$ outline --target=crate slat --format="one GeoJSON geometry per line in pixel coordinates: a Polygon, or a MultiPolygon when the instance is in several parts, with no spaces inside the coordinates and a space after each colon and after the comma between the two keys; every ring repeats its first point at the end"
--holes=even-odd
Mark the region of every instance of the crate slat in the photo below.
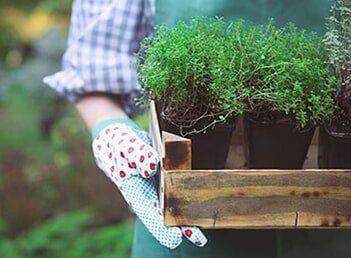
{"type": "Polygon", "coordinates": [[[302,170],[243,170],[203,171],[193,170],[191,171],[163,171],[165,192],[164,196],[165,220],[165,225],[198,225],[205,228],[284,228],[307,227],[351,227],[351,173],[340,171],[302,170]]]}
{"type": "Polygon", "coordinates": [[[150,106],[149,125],[149,129],[150,135],[152,139],[154,148],[155,148],[161,157],[164,158],[165,156],[165,154],[163,144],[161,137],[160,128],[157,116],[156,107],[154,101],[151,101],[150,106]]]}
{"type": "Polygon", "coordinates": [[[191,170],[191,140],[183,138],[179,136],[163,131],[162,135],[164,150],[168,155],[165,155],[163,162],[164,169],[169,170],[191,170]]]}

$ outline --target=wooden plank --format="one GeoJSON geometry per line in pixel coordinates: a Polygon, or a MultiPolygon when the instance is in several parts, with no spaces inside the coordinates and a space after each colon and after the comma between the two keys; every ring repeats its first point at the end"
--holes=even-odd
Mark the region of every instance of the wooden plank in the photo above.
{"type": "Polygon", "coordinates": [[[165,152],[163,146],[163,144],[161,138],[161,133],[159,125],[158,118],[156,110],[156,106],[154,101],[151,101],[150,105],[150,109],[149,122],[150,135],[152,139],[154,148],[155,148],[161,157],[164,158],[165,156],[165,152]]]}
{"type": "Polygon", "coordinates": [[[191,140],[163,131],[162,134],[162,139],[165,152],[165,157],[163,163],[164,165],[164,169],[169,170],[191,170],[191,140]]]}
{"type": "Polygon", "coordinates": [[[212,171],[191,170],[187,171],[163,171],[165,195],[164,196],[165,222],[166,226],[181,225],[196,225],[206,228],[284,228],[307,227],[350,227],[351,209],[351,174],[344,171],[330,170],[232,170],[212,171]]]}
{"type": "Polygon", "coordinates": [[[161,168],[160,172],[158,176],[159,176],[159,187],[158,191],[159,195],[160,207],[162,210],[164,214],[165,212],[165,198],[166,194],[165,189],[165,177],[164,179],[165,174],[164,170],[161,166],[161,168]]]}
{"type": "Polygon", "coordinates": [[[333,227],[331,228],[340,227],[351,227],[351,216],[349,215],[345,216],[339,215],[317,215],[312,213],[304,212],[300,212],[298,215],[297,221],[298,227],[305,228],[312,228],[319,227],[326,228],[333,227]]]}
{"type": "MultiPolygon", "coordinates": [[[[160,164],[161,169],[163,166],[163,159],[165,156],[165,152],[163,144],[161,137],[161,133],[159,125],[157,112],[156,109],[156,105],[154,101],[151,101],[150,105],[149,122],[149,126],[150,134],[153,144],[153,146],[161,157],[160,164]]],[[[164,209],[164,198],[165,194],[164,189],[164,172],[163,174],[162,172],[158,174],[158,178],[159,186],[158,192],[160,203],[161,208],[164,209]]]]}
{"type": "Polygon", "coordinates": [[[163,148],[165,153],[165,157],[163,160],[163,166],[162,170],[160,174],[159,195],[160,203],[162,209],[164,212],[164,202],[165,190],[164,181],[165,183],[164,176],[164,168],[169,170],[173,169],[182,170],[191,170],[191,140],[166,132],[162,132],[162,136],[163,148]]]}

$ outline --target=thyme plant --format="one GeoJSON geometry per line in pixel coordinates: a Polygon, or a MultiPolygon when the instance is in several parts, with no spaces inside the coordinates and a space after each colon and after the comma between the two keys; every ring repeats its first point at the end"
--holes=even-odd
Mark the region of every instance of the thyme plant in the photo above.
{"type": "MultiPolygon", "coordinates": [[[[142,44],[142,48],[138,56],[139,61],[138,66],[139,77],[142,85],[149,91],[153,99],[164,101],[163,116],[170,122],[180,127],[194,127],[199,121],[202,131],[218,122],[224,122],[230,117],[243,113],[245,106],[239,95],[241,91],[235,83],[238,79],[238,65],[236,56],[242,55],[239,51],[228,44],[229,31],[234,32],[235,28],[229,28],[223,20],[218,18],[202,18],[194,18],[189,23],[179,22],[175,28],[169,28],[165,26],[157,27],[153,41],[146,39],[142,44]]],[[[242,29],[239,25],[232,25],[238,30],[242,29]]]]}
{"type": "Polygon", "coordinates": [[[255,116],[262,120],[267,120],[271,123],[281,119],[289,119],[295,121],[298,127],[302,128],[311,124],[316,124],[331,116],[333,114],[335,107],[333,99],[333,93],[335,89],[335,81],[334,77],[328,75],[328,70],[325,65],[326,55],[326,51],[322,39],[313,33],[308,33],[303,30],[299,30],[292,24],[282,28],[277,28],[272,20],[266,25],[251,28],[243,44],[246,46],[247,60],[244,70],[248,71],[247,78],[246,87],[244,91],[248,104],[247,111],[251,116],[255,116]]]}
{"type": "Polygon", "coordinates": [[[324,42],[328,50],[328,65],[333,75],[337,78],[339,87],[337,97],[338,102],[349,114],[351,111],[351,2],[348,0],[335,0],[330,10],[331,15],[327,20],[327,28],[328,30],[324,38],[324,42]]]}

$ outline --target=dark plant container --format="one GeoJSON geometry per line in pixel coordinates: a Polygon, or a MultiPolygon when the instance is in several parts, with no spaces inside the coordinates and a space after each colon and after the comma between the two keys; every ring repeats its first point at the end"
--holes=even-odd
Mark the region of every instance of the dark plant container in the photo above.
{"type": "Polygon", "coordinates": [[[327,125],[321,125],[320,128],[319,137],[318,158],[318,162],[319,168],[324,169],[351,169],[351,137],[344,134],[332,132],[328,129],[327,125]]]}
{"type": "Polygon", "coordinates": [[[252,120],[248,117],[244,117],[244,148],[245,156],[248,168],[253,169],[300,169],[302,168],[316,127],[312,126],[304,130],[300,130],[296,128],[296,124],[290,121],[283,121],[275,123],[265,123],[252,120]]]}
{"type": "MultiPolygon", "coordinates": [[[[231,137],[234,130],[236,126],[236,119],[232,119],[225,124],[217,124],[212,128],[206,130],[206,132],[194,133],[185,136],[185,138],[191,139],[192,147],[192,169],[223,169],[225,166],[231,141],[231,137]]],[[[179,127],[173,125],[166,120],[161,118],[163,130],[181,136],[181,132],[179,127]]],[[[189,132],[194,130],[196,128],[190,128],[184,132],[189,132]]]]}

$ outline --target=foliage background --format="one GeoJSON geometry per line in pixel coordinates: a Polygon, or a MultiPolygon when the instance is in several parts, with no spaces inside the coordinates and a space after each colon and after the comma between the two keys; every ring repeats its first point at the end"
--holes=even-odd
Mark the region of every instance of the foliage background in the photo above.
{"type": "MultiPolygon", "coordinates": [[[[41,77],[59,70],[61,57],[65,49],[70,14],[71,0],[1,0],[0,5],[0,180],[0,258],[43,257],[111,257],[118,258],[129,257],[130,249],[133,233],[131,216],[120,196],[113,186],[95,166],[90,151],[90,137],[76,117],[73,107],[42,84],[41,77]]],[[[143,127],[147,126],[146,117],[136,119],[143,127]]]]}

